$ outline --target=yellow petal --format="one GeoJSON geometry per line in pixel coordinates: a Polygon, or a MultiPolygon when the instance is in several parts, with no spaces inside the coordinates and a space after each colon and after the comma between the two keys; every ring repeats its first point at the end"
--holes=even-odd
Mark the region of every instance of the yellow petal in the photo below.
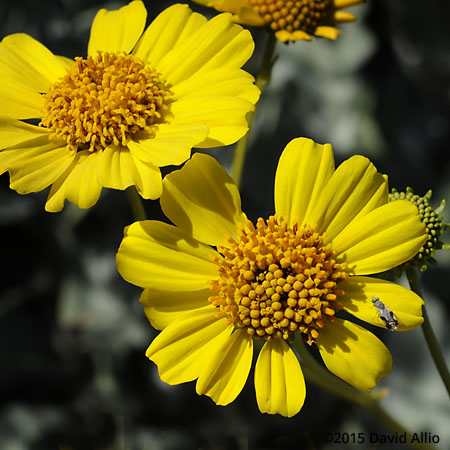
{"type": "Polygon", "coordinates": [[[351,22],[356,20],[356,17],[352,14],[345,11],[336,11],[334,14],[334,19],[336,23],[340,23],[351,22]]]}
{"type": "Polygon", "coordinates": [[[286,417],[291,417],[299,412],[304,403],[306,392],[305,382],[301,368],[296,356],[283,339],[272,339],[264,344],[258,357],[255,369],[255,388],[258,407],[262,413],[275,414],[279,414],[286,417]]]}
{"type": "Polygon", "coordinates": [[[275,36],[279,41],[284,42],[288,42],[289,40],[293,40],[292,37],[291,33],[289,31],[282,29],[284,30],[279,30],[275,32],[275,36]]]}
{"type": "Polygon", "coordinates": [[[197,13],[193,13],[187,5],[181,4],[176,4],[167,8],[159,14],[147,28],[133,52],[135,56],[156,66],[157,66],[161,59],[167,55],[177,43],[182,42],[206,22],[206,18],[202,15],[197,13]]]}
{"type": "Polygon", "coordinates": [[[74,67],[76,63],[74,59],[71,59],[60,55],[56,55],[56,56],[62,65],[65,67],[66,71],[67,71],[73,67],[74,67]]]}
{"type": "Polygon", "coordinates": [[[315,36],[327,38],[332,40],[336,40],[338,36],[342,33],[341,31],[334,27],[328,26],[318,26],[315,30],[314,32],[315,36]]]}
{"type": "Polygon", "coordinates": [[[415,328],[423,323],[422,309],[423,301],[419,296],[412,291],[404,287],[394,283],[380,279],[361,276],[354,276],[347,281],[339,284],[339,289],[344,290],[345,296],[338,298],[345,310],[360,319],[371,324],[382,328],[386,328],[385,324],[381,319],[372,301],[372,297],[378,297],[382,303],[390,309],[395,315],[398,321],[398,331],[405,331],[415,328]]]}
{"type": "Polygon", "coordinates": [[[212,358],[216,349],[220,348],[222,344],[230,339],[230,335],[233,328],[226,323],[226,319],[215,319],[216,308],[209,304],[209,306],[193,311],[184,315],[163,330],[154,340],[145,355],[157,365],[160,377],[163,381],[169,384],[177,384],[193,380],[198,377],[207,361],[212,358]]]}
{"type": "Polygon", "coordinates": [[[150,163],[144,162],[134,157],[127,148],[111,145],[104,150],[100,156],[98,175],[98,181],[100,185],[109,188],[123,190],[130,186],[136,186],[137,191],[143,198],[150,199],[156,199],[161,195],[162,189],[162,180],[159,168],[150,163]]]}
{"type": "Polygon", "coordinates": [[[98,51],[119,53],[120,52],[129,53],[135,46],[144,29],[146,20],[147,12],[145,7],[142,1],[133,1],[117,10],[108,11],[104,9],[99,10],[95,17],[91,28],[91,32],[88,47],[88,54],[92,56],[96,56],[98,51]]]}
{"type": "Polygon", "coordinates": [[[377,172],[376,168],[367,158],[357,155],[348,159],[338,167],[324,188],[320,198],[310,217],[310,225],[316,225],[315,229],[319,232],[326,232],[326,242],[330,241],[351,222],[359,217],[363,217],[373,209],[388,202],[387,182],[383,175],[377,172]]]}
{"type": "Polygon", "coordinates": [[[192,148],[205,139],[208,133],[208,127],[200,122],[196,123],[189,122],[181,125],[173,123],[159,125],[153,138],[145,133],[140,133],[133,137],[127,145],[132,154],[143,161],[150,163],[158,167],[170,165],[180,165],[190,157],[192,148]]]}
{"type": "Polygon", "coordinates": [[[229,0],[224,2],[223,6],[220,10],[217,6],[216,8],[220,11],[228,11],[233,12],[237,5],[238,9],[237,14],[232,18],[233,22],[253,26],[263,26],[266,24],[264,18],[259,15],[252,7],[241,0],[229,0]],[[236,6],[231,9],[225,9],[229,3],[234,4],[232,3],[236,2],[236,6]]]}
{"type": "Polygon", "coordinates": [[[350,223],[333,241],[333,248],[340,258],[346,262],[354,275],[363,275],[383,272],[399,265],[411,259],[420,249],[426,240],[425,227],[420,219],[417,207],[407,201],[401,200],[380,206],[363,217],[350,223]]]}
{"type": "Polygon", "coordinates": [[[324,187],[334,171],[334,159],[331,144],[320,145],[309,139],[303,138],[298,138],[293,140],[286,146],[279,160],[275,180],[275,210],[277,215],[288,218],[290,226],[297,222],[303,225],[310,222],[309,218],[314,211],[324,187]]]}
{"type": "Polygon", "coordinates": [[[0,73],[2,77],[15,81],[39,93],[43,93],[47,92],[50,85],[65,75],[67,71],[63,62],[42,44],[28,35],[19,33],[11,35],[5,37],[0,44],[0,73]]]}
{"type": "MultiPolygon", "coordinates": [[[[57,180],[60,175],[69,167],[74,157],[68,153],[65,142],[61,147],[61,142],[55,141],[49,141],[48,134],[25,142],[20,143],[13,147],[0,151],[0,174],[7,170],[10,172],[10,187],[21,194],[27,194],[33,192],[38,192],[44,189],[57,180]]],[[[25,135],[26,131],[20,135],[25,135]]]]}
{"type": "Polygon", "coordinates": [[[124,236],[116,257],[118,271],[125,280],[138,286],[161,290],[176,291],[185,291],[202,290],[209,286],[209,281],[218,277],[217,267],[212,261],[219,254],[211,248],[197,241],[177,227],[156,221],[143,221],[132,224],[124,229],[124,236]]]}
{"type": "Polygon", "coordinates": [[[209,128],[208,138],[194,146],[205,148],[232,144],[241,138],[248,130],[248,126],[245,115],[254,109],[254,103],[259,96],[259,90],[253,86],[248,76],[235,73],[250,57],[255,46],[249,32],[231,23],[229,14],[221,14],[208,21],[200,15],[193,13],[184,5],[175,5],[162,12],[149,27],[135,50],[134,54],[145,61],[149,61],[172,87],[175,99],[171,106],[171,126],[180,125],[186,126],[194,124],[205,125],[209,128]],[[216,82],[216,88],[209,82],[231,75],[238,77],[221,84],[216,82]],[[200,92],[192,89],[192,95],[186,95],[189,87],[203,86],[200,92]],[[209,77],[209,72],[214,72],[213,77],[209,77]]]}
{"type": "Polygon", "coordinates": [[[365,0],[333,0],[334,4],[334,6],[336,10],[346,8],[355,5],[364,3],[365,0]]]}
{"type": "Polygon", "coordinates": [[[242,70],[237,68],[232,67],[218,69],[204,73],[197,74],[171,88],[173,94],[175,99],[184,98],[210,96],[223,96],[238,97],[247,100],[253,104],[257,102],[260,94],[259,90],[254,84],[254,77],[242,70]]]}
{"type": "Polygon", "coordinates": [[[294,30],[291,34],[290,40],[294,40],[292,41],[299,40],[308,40],[308,41],[312,40],[312,37],[307,33],[302,30],[294,30]]]}
{"type": "Polygon", "coordinates": [[[185,98],[179,100],[172,104],[171,111],[174,117],[172,121],[173,125],[204,124],[209,128],[208,138],[194,146],[200,148],[206,148],[229,145],[235,142],[247,133],[248,129],[248,124],[246,118],[247,112],[254,110],[254,105],[248,101],[241,98],[226,96],[207,96],[203,97],[185,98]]]}
{"type": "Polygon", "coordinates": [[[218,405],[226,405],[234,401],[243,388],[248,377],[252,362],[253,348],[253,341],[251,336],[245,330],[241,329],[233,332],[230,337],[215,348],[211,357],[205,360],[196,385],[196,392],[200,395],[208,395],[218,405]]]}
{"type": "Polygon", "coordinates": [[[362,207],[356,215],[353,220],[356,220],[364,216],[373,210],[387,203],[388,199],[388,175],[382,174],[384,181],[377,182],[378,189],[371,193],[370,199],[368,199],[366,204],[362,207]]]}
{"type": "Polygon", "coordinates": [[[161,206],[164,213],[172,222],[199,241],[212,245],[221,245],[228,246],[227,238],[236,235],[237,226],[239,222],[245,223],[245,217],[241,210],[241,201],[239,191],[233,180],[216,160],[210,156],[197,153],[185,165],[182,169],[171,173],[164,178],[163,185],[163,193],[161,197],[161,206]]]}
{"type": "Polygon", "coordinates": [[[233,13],[232,21],[236,23],[244,24],[252,26],[264,26],[266,21],[244,0],[194,0],[196,3],[213,8],[220,12],[229,12],[233,13]]]}
{"type": "Polygon", "coordinates": [[[169,291],[163,291],[147,288],[141,293],[140,301],[144,306],[145,313],[151,324],[156,329],[163,329],[176,320],[182,315],[193,310],[203,307],[209,304],[208,299],[211,295],[211,291],[209,289],[194,291],[181,291],[177,292],[169,291]]]}
{"type": "Polygon", "coordinates": [[[279,30],[275,32],[275,36],[279,41],[284,42],[302,40],[306,40],[311,41],[312,37],[307,33],[301,30],[296,30],[292,32],[282,29],[284,30],[279,30]]]}
{"type": "Polygon", "coordinates": [[[156,65],[157,70],[161,73],[170,84],[174,85],[185,80],[196,73],[203,73],[221,68],[230,67],[240,68],[250,58],[254,49],[254,43],[250,33],[239,25],[231,24],[231,14],[220,14],[191,31],[190,35],[184,35],[184,39],[180,38],[170,51],[156,65]]]}
{"type": "Polygon", "coordinates": [[[375,336],[365,329],[353,323],[336,318],[334,323],[328,325],[322,329],[316,342],[320,353],[327,368],[337,376],[355,387],[364,391],[371,391],[380,379],[390,373],[392,366],[392,358],[386,346],[375,336]]]}
{"type": "Polygon", "coordinates": [[[208,7],[214,8],[219,11],[224,12],[228,12],[237,13],[238,9],[244,5],[245,5],[245,0],[194,0],[194,2],[208,7]]]}
{"type": "Polygon", "coordinates": [[[0,115],[4,115],[12,118],[23,119],[38,118],[42,116],[42,110],[44,106],[44,101],[42,96],[35,90],[14,80],[0,77],[0,96],[1,100],[0,105],[0,115]]]}
{"type": "Polygon", "coordinates": [[[102,188],[97,181],[98,165],[100,152],[91,152],[85,150],[77,152],[70,167],[53,184],[50,191],[45,208],[48,212],[57,212],[63,209],[65,199],[83,209],[89,208],[97,202],[102,188]]]}
{"type": "MultiPolygon", "coordinates": [[[[15,146],[24,142],[50,134],[47,128],[30,125],[26,123],[6,117],[0,117],[0,149],[15,146]]],[[[61,146],[60,142],[57,146],[61,146]]]]}

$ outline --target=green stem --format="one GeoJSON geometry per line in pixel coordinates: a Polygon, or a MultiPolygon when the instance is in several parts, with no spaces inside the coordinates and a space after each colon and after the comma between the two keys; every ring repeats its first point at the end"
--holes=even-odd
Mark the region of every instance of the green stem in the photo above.
{"type": "Polygon", "coordinates": [[[406,434],[406,439],[410,446],[423,450],[428,449],[437,449],[432,445],[424,444],[411,441],[413,434],[405,428],[385,411],[380,404],[381,396],[376,394],[372,394],[358,390],[335,376],[321,365],[315,359],[306,348],[301,337],[296,337],[294,344],[295,348],[301,359],[303,372],[307,381],[327,391],[340,398],[364,408],[369,411],[376,417],[391,431],[400,435],[406,434]]]}
{"type": "MultiPolygon", "coordinates": [[[[236,144],[232,166],[232,176],[238,187],[239,187],[241,181],[242,175],[248,143],[251,126],[255,111],[250,111],[247,115],[247,121],[249,130],[245,136],[236,144]]],[[[276,41],[274,33],[269,33],[260,70],[256,78],[256,82],[255,83],[262,93],[264,89],[270,81],[273,62],[273,57],[276,41]]]]}
{"type": "MultiPolygon", "coordinates": [[[[443,354],[433,330],[429,318],[425,305],[423,307],[423,317],[424,321],[421,327],[428,347],[434,362],[449,395],[450,395],[450,375],[443,354]]],[[[406,270],[408,280],[411,290],[423,298],[420,281],[415,268],[411,267],[406,270]]]]}
{"type": "Polygon", "coordinates": [[[134,219],[138,221],[146,220],[146,215],[144,207],[142,200],[140,196],[136,190],[135,186],[129,186],[125,191],[133,213],[134,219]]]}

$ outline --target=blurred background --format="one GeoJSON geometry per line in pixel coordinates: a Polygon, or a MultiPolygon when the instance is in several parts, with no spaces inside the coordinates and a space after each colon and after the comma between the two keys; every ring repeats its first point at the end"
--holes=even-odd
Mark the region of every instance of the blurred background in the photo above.
{"type": "MultiPolygon", "coordinates": [[[[51,214],[43,210],[47,192],[22,196],[9,189],[9,174],[0,176],[0,216],[2,259],[0,297],[0,448],[6,450],[161,450],[399,448],[403,446],[373,444],[340,446],[323,443],[322,435],[334,432],[390,433],[367,412],[309,384],[305,406],[293,419],[259,414],[251,375],[238,400],[226,407],[215,406],[209,398],[196,396],[194,383],[171,387],[160,381],[156,368],[145,356],[145,350],[155,335],[138,301],[141,290],[122,281],[115,268],[115,254],[123,235],[123,227],[134,221],[124,192],[105,190],[96,206],[85,212],[67,203],[63,213],[51,214]]],[[[277,161],[285,145],[294,137],[304,136],[333,144],[337,163],[356,153],[370,157],[380,171],[389,174],[390,186],[402,190],[409,184],[420,195],[433,188],[434,207],[444,198],[450,199],[450,34],[450,3],[441,0],[397,2],[386,0],[369,0],[367,4],[348,9],[358,17],[358,22],[342,25],[343,35],[335,42],[322,39],[285,45],[278,42],[272,80],[258,105],[242,185],[243,208],[252,219],[273,213],[273,183],[277,161]]],[[[447,393],[427,352],[420,329],[405,333],[393,333],[368,327],[386,343],[394,358],[393,370],[375,389],[388,389],[383,405],[396,419],[414,432],[426,431],[440,437],[440,449],[450,448],[450,411],[447,393]]],[[[56,53],[70,57],[85,56],[92,19],[99,8],[115,9],[126,3],[121,1],[55,0],[18,0],[0,2],[0,36],[25,31],[56,53]]],[[[450,252],[437,252],[439,265],[422,274],[424,294],[435,331],[450,365],[450,290],[447,283],[450,275],[450,252]]],[[[256,52],[245,68],[256,76],[266,38],[264,30],[252,29],[256,44],[256,52]]],[[[145,0],[150,20],[172,2],[145,0]]],[[[227,168],[232,161],[233,146],[211,151],[227,168]]],[[[149,218],[162,218],[157,201],[145,203],[149,218]]],[[[211,17],[215,12],[191,3],[192,8],[211,17]]],[[[450,241],[449,232],[442,240],[450,241]]]]}

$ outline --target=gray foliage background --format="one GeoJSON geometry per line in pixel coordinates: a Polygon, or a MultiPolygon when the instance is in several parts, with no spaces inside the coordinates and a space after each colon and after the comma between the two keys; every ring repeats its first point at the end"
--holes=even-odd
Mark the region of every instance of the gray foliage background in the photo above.
{"type": "MultiPolygon", "coordinates": [[[[239,398],[228,407],[216,407],[209,398],[196,396],[194,383],[171,387],[160,381],[155,366],[145,358],[145,350],[155,334],[147,322],[138,300],[140,289],[125,283],[116,272],[114,258],[125,226],[133,221],[124,193],[105,189],[97,205],[86,212],[68,204],[61,214],[49,214],[44,211],[46,192],[21,197],[9,188],[8,174],[0,176],[0,217],[2,258],[0,306],[0,447],[5,450],[90,449],[164,450],[181,449],[276,449],[401,448],[405,446],[375,444],[335,446],[323,443],[324,432],[390,433],[368,413],[308,384],[306,404],[292,420],[258,413],[251,376],[239,398]]],[[[375,0],[351,9],[359,21],[342,26],[344,34],[335,42],[320,39],[288,45],[278,44],[272,81],[258,105],[242,186],[243,208],[252,219],[273,213],[273,182],[277,160],[285,145],[294,137],[305,136],[322,143],[332,142],[338,162],[356,153],[370,157],[381,172],[389,174],[391,186],[402,189],[411,184],[420,195],[432,187],[436,206],[442,198],[450,199],[450,124],[450,38],[448,30],[450,4],[442,0],[397,2],[387,0],[375,0]]],[[[393,372],[376,387],[389,389],[383,404],[397,419],[415,432],[426,431],[440,436],[440,449],[450,448],[450,413],[448,397],[427,352],[421,332],[391,333],[371,329],[387,344],[394,358],[393,372]]],[[[70,57],[85,56],[91,22],[98,8],[116,9],[125,2],[74,0],[20,0],[0,2],[0,37],[22,31],[40,40],[55,53],[70,57]]],[[[439,340],[450,364],[450,296],[448,287],[450,252],[436,256],[440,264],[423,274],[422,279],[430,316],[439,340]]],[[[257,49],[246,69],[256,75],[266,35],[262,29],[253,29],[257,49]]],[[[171,3],[145,0],[150,20],[171,3]]],[[[227,168],[231,163],[233,148],[211,151],[227,168]]],[[[149,217],[163,219],[157,202],[146,202],[149,217]]],[[[211,16],[214,12],[191,3],[191,8],[211,16]]]]}

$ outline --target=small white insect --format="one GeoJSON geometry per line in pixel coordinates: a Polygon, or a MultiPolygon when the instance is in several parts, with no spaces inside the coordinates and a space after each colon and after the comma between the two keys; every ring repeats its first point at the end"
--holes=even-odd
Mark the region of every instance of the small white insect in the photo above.
{"type": "Polygon", "coordinates": [[[398,329],[398,320],[394,313],[383,303],[382,303],[378,297],[372,297],[372,301],[374,306],[379,314],[380,318],[384,323],[387,329],[391,331],[394,331],[398,329]]]}

